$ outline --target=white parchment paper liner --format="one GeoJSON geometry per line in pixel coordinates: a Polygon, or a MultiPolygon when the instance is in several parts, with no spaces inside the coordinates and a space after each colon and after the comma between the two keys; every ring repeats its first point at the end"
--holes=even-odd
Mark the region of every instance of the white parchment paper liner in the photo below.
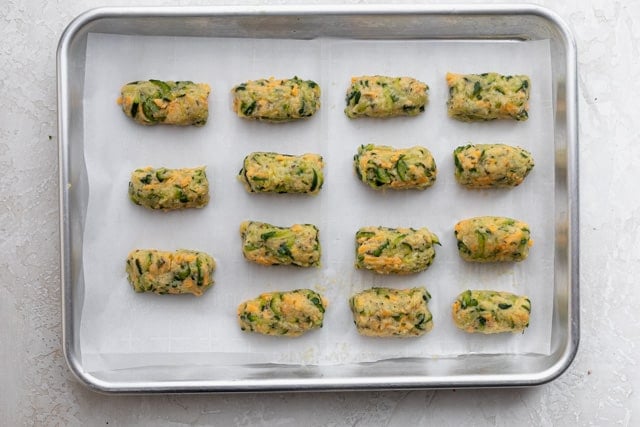
{"type": "Polygon", "coordinates": [[[465,354],[550,353],[553,299],[554,213],[554,151],[549,42],[363,41],[320,39],[309,41],[279,40],[149,37],[90,34],[87,46],[85,86],[85,152],[90,190],[83,252],[85,292],[79,342],[85,368],[91,371],[147,366],[152,359],[166,365],[206,364],[208,354],[212,363],[253,363],[332,364],[364,362],[401,357],[444,357],[465,354]],[[463,124],[447,117],[445,72],[527,74],[532,78],[530,120],[463,124]],[[143,127],[126,118],[115,101],[124,82],[148,79],[207,81],[212,87],[209,122],[203,128],[143,127]],[[429,305],[434,317],[434,331],[418,339],[371,339],[357,335],[347,303],[351,294],[372,286],[410,287],[426,286],[433,298],[429,305]],[[218,261],[214,287],[202,297],[135,294],[125,275],[125,258],[133,248],[196,249],[209,253],[218,261]],[[365,225],[428,227],[442,239],[434,264],[425,272],[407,277],[381,276],[354,269],[354,231],[365,225]],[[323,328],[296,339],[283,339],[240,332],[236,322],[236,305],[265,291],[305,288],[320,291],[330,302],[323,328]],[[241,81],[272,76],[283,78],[295,75],[318,82],[322,89],[322,108],[307,121],[277,125],[240,120],[231,110],[230,88],[241,81]],[[422,144],[432,151],[439,169],[435,186],[423,192],[374,192],[357,181],[351,161],[359,145],[370,143],[405,147],[422,144]],[[296,223],[314,223],[321,229],[322,265],[321,269],[267,268],[248,263],[242,257],[238,225],[246,218],[286,226],[296,223]],[[253,151],[274,151],[293,154],[316,152],[326,157],[325,185],[318,196],[250,195],[235,178],[245,155],[253,151]],[[350,77],[363,74],[406,75],[420,79],[430,85],[430,103],[419,117],[382,120],[348,120],[342,112],[350,77]],[[126,193],[131,170],[145,165],[175,167],[206,165],[211,187],[211,204],[204,209],[179,212],[153,212],[131,204],[126,193]],[[510,216],[529,222],[535,243],[527,260],[517,264],[481,265],[465,263],[458,256],[452,226],[460,219],[482,215],[510,216]],[[530,149],[537,163],[522,186],[509,190],[468,191],[454,183],[452,149],[466,143],[501,142],[530,149]],[[450,319],[450,307],[456,295],[467,288],[504,290],[528,295],[532,302],[531,325],[524,334],[470,335],[457,330],[450,319]]]}

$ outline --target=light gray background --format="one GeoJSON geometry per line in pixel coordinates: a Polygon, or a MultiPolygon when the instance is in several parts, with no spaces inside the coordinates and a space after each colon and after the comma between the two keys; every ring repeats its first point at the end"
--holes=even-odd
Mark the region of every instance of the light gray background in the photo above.
{"type": "MultiPolygon", "coordinates": [[[[61,348],[57,163],[55,51],[60,34],[73,17],[92,7],[124,3],[110,0],[31,2],[0,0],[0,87],[3,98],[0,113],[0,339],[0,425],[400,425],[638,425],[640,405],[639,389],[640,291],[634,280],[640,273],[640,196],[637,187],[637,163],[640,158],[640,128],[637,99],[640,89],[640,2],[611,0],[553,0],[533,2],[555,10],[567,21],[577,39],[579,71],[581,219],[581,347],[574,363],[565,374],[552,383],[532,389],[243,395],[209,396],[104,396],[88,391],[74,380],[66,367],[61,348]]],[[[223,4],[216,1],[128,1],[129,5],[223,4]]],[[[271,2],[237,0],[235,4],[266,4],[271,2]]],[[[277,0],[278,5],[293,3],[288,0],[277,0]]],[[[340,3],[362,3],[356,0],[346,0],[340,3]]]]}

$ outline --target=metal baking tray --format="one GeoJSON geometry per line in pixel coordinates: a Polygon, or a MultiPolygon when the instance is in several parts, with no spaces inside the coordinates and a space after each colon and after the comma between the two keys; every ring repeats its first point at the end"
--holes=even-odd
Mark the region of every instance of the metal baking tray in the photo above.
{"type": "Polygon", "coordinates": [[[231,392],[499,387],[539,385],[555,379],[567,369],[576,354],[579,340],[578,223],[578,188],[577,77],[575,44],[567,25],[554,13],[542,7],[529,5],[415,5],[377,6],[282,6],[125,8],[104,8],[88,11],[71,22],[61,37],[57,54],[62,306],[64,352],[71,371],[89,388],[104,392],[231,392]],[[313,39],[319,37],[376,40],[462,40],[503,41],[550,40],[555,150],[555,212],[548,213],[554,223],[554,291],[551,351],[550,355],[473,355],[424,359],[412,358],[327,366],[309,366],[266,364],[215,365],[183,368],[155,366],[91,373],[83,367],[79,338],[85,279],[82,266],[83,237],[89,192],[83,149],[84,135],[84,81],[87,37],[90,32],[125,35],[313,39]]]}

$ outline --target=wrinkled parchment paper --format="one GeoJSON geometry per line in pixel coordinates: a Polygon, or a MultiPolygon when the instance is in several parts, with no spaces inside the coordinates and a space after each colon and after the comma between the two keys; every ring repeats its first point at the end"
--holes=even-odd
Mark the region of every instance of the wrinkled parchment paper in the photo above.
{"type": "Polygon", "coordinates": [[[88,372],[154,365],[186,365],[250,363],[336,364],[404,357],[448,357],[472,353],[550,353],[553,300],[554,250],[554,152],[550,54],[548,41],[514,42],[283,40],[153,37],[90,34],[87,46],[85,86],[85,151],[90,191],[83,251],[85,289],[80,335],[83,364],[88,372]],[[462,123],[446,117],[446,71],[466,73],[499,72],[505,74],[529,74],[532,79],[530,119],[525,122],[462,123]],[[115,101],[123,83],[148,79],[205,81],[212,86],[209,122],[203,128],[143,127],[126,118],[115,101]],[[433,297],[429,305],[434,317],[434,331],[417,339],[375,339],[358,336],[348,306],[349,295],[372,286],[408,287],[425,286],[433,297]],[[133,248],[198,249],[216,258],[215,286],[202,297],[135,294],[126,280],[125,258],[133,248]],[[428,227],[442,239],[434,264],[425,272],[406,277],[382,276],[354,269],[354,231],[365,225],[428,227]],[[273,338],[240,332],[236,319],[237,304],[266,291],[306,288],[318,290],[330,301],[323,328],[296,339],[273,338]],[[322,89],[322,108],[311,119],[297,123],[271,124],[241,120],[232,113],[230,89],[239,82],[264,77],[286,78],[295,75],[318,82],[322,89]],[[356,179],[351,161],[359,145],[369,143],[407,147],[420,144],[431,150],[438,165],[438,178],[435,186],[422,192],[374,192],[356,179]],[[261,267],[243,260],[238,226],[246,218],[286,226],[296,223],[314,223],[321,229],[322,268],[261,267]],[[247,194],[236,178],[245,155],[253,151],[273,151],[294,154],[316,152],[325,156],[325,185],[318,196],[247,194]],[[452,227],[458,220],[479,215],[511,216],[529,223],[535,243],[527,260],[517,264],[483,265],[464,263],[458,256],[452,227]],[[411,118],[348,120],[342,111],[350,77],[363,74],[408,75],[428,83],[430,100],[424,114],[411,118]],[[132,204],[126,194],[131,170],[148,165],[174,168],[206,165],[211,187],[211,203],[204,209],[179,212],[153,212],[132,204]],[[453,148],[468,143],[497,142],[521,146],[531,151],[537,164],[523,185],[512,190],[463,190],[454,180],[453,148]],[[457,294],[468,288],[504,290],[528,295],[532,302],[531,325],[524,334],[470,335],[456,329],[450,318],[450,306],[457,294]]]}

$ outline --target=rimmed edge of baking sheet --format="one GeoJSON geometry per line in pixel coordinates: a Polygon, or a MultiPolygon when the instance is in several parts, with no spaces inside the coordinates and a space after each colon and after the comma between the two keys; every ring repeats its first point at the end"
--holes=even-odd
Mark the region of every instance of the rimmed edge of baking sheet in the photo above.
{"type": "MultiPolygon", "coordinates": [[[[569,366],[577,351],[579,336],[578,287],[578,223],[577,102],[575,46],[568,28],[557,15],[541,7],[501,5],[491,7],[462,5],[458,6],[429,6],[313,7],[107,8],[89,11],[75,19],[62,35],[58,50],[58,102],[59,116],[61,265],[63,315],[63,347],[71,370],[87,387],[106,392],[249,391],[420,388],[514,386],[541,384],[557,377],[569,366]],[[546,23],[539,31],[549,31],[548,37],[556,36],[552,54],[564,73],[554,76],[554,93],[556,101],[556,170],[562,194],[555,194],[561,207],[556,209],[556,240],[564,246],[555,248],[561,265],[556,265],[556,289],[559,281],[566,286],[556,290],[556,317],[553,328],[560,328],[551,357],[537,360],[521,372],[500,373],[491,369],[523,358],[503,356],[469,356],[437,362],[442,364],[474,362],[477,373],[462,372],[453,365],[450,375],[438,375],[450,369],[441,369],[433,374],[419,362],[404,360],[398,375],[394,374],[397,361],[376,362],[375,372],[387,370],[388,375],[379,376],[362,364],[338,367],[332,375],[316,367],[275,367],[282,378],[269,378],[272,366],[245,366],[247,371],[262,370],[257,375],[220,380],[199,380],[183,373],[175,375],[174,379],[160,380],[142,371],[135,373],[136,379],[131,379],[125,372],[91,373],[84,371],[77,350],[78,317],[82,298],[82,268],[76,239],[83,226],[82,205],[78,199],[86,185],[81,163],[70,145],[77,142],[82,126],[78,122],[77,87],[70,82],[79,65],[73,56],[81,51],[90,28],[108,21],[111,26],[120,19],[189,19],[196,31],[207,31],[206,21],[216,17],[257,18],[268,17],[289,20],[298,18],[337,17],[362,23],[369,19],[371,23],[385,17],[414,24],[426,19],[434,19],[444,26],[466,19],[470,27],[458,34],[464,38],[498,39],[502,38],[527,39],[536,35],[513,31],[520,26],[507,29],[502,34],[493,27],[493,37],[478,33],[480,21],[493,18],[513,24],[524,17],[546,23]],[[404,375],[405,368],[413,368],[414,363],[418,369],[410,375],[404,375]],[[297,372],[291,378],[289,372],[297,372]]],[[[375,30],[364,25],[366,32],[375,30]]]]}

